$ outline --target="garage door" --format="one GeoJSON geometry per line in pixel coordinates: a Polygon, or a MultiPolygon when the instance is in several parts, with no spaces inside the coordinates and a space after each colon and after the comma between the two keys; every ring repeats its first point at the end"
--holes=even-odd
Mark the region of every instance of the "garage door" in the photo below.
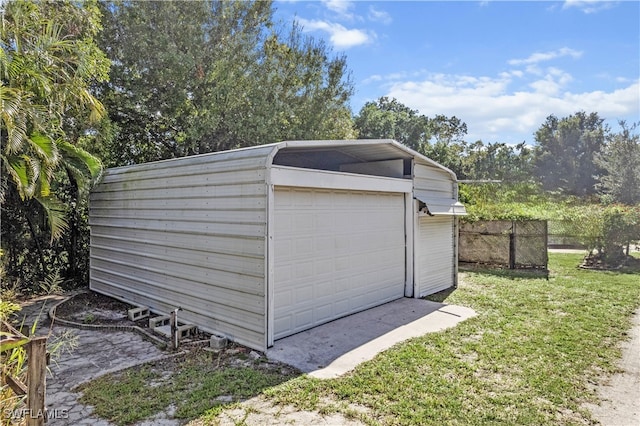
{"type": "Polygon", "coordinates": [[[454,270],[453,257],[454,259],[453,232],[454,218],[450,216],[420,216],[419,221],[418,240],[416,246],[419,298],[448,288],[453,285],[454,270]]]}
{"type": "Polygon", "coordinates": [[[404,296],[405,252],[404,194],[329,190],[313,190],[305,188],[280,188],[275,189],[274,232],[274,338],[278,339],[315,326],[404,296]]]}

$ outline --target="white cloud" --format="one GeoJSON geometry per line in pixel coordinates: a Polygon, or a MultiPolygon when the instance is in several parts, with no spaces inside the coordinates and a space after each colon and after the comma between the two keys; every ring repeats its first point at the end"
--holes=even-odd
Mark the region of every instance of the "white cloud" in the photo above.
{"type": "Polygon", "coordinates": [[[576,8],[582,10],[586,14],[596,13],[602,10],[610,9],[610,8],[614,7],[617,2],[612,1],[594,0],[565,0],[563,5],[563,9],[576,8]]]}
{"type": "Polygon", "coordinates": [[[368,20],[375,22],[380,22],[386,25],[391,24],[392,20],[391,16],[386,12],[382,10],[379,10],[372,6],[370,6],[368,12],[368,20]]]}
{"type": "Polygon", "coordinates": [[[353,15],[350,11],[354,6],[352,1],[344,0],[322,0],[322,2],[326,8],[335,13],[344,19],[352,19],[353,15]]]}
{"type": "Polygon", "coordinates": [[[297,19],[305,32],[318,31],[323,31],[329,34],[329,38],[332,44],[338,48],[349,48],[355,46],[370,43],[376,34],[357,29],[349,29],[340,24],[318,20],[309,20],[302,18],[297,19]]]}
{"type": "Polygon", "coordinates": [[[569,56],[575,59],[581,57],[583,52],[572,49],[564,47],[557,50],[546,52],[538,52],[531,54],[528,58],[522,59],[513,59],[508,61],[509,64],[514,66],[521,65],[529,65],[552,60],[558,58],[562,57],[569,56]]]}
{"type": "Polygon", "coordinates": [[[458,117],[468,125],[469,131],[468,140],[472,141],[480,139],[486,142],[498,142],[516,143],[525,140],[529,143],[534,143],[533,134],[551,113],[560,117],[567,116],[581,110],[589,112],[596,111],[602,118],[613,119],[637,116],[640,112],[640,80],[634,81],[626,87],[609,92],[601,91],[573,93],[565,89],[572,76],[561,70],[549,67],[541,77],[518,89],[511,88],[514,77],[520,79],[516,74],[502,73],[496,77],[478,77],[463,75],[432,74],[420,80],[391,81],[388,85],[386,96],[394,97],[407,106],[429,116],[440,114],[458,117]],[[515,140],[496,140],[507,137],[503,135],[509,135],[515,140]]]}
{"type": "Polygon", "coordinates": [[[571,75],[559,69],[551,67],[547,69],[547,72],[543,79],[534,81],[528,85],[537,93],[544,94],[548,96],[557,95],[563,87],[573,80],[571,75]]]}
{"type": "Polygon", "coordinates": [[[361,84],[366,85],[375,82],[380,81],[384,79],[384,77],[378,74],[375,74],[368,77],[361,82],[361,84]]]}

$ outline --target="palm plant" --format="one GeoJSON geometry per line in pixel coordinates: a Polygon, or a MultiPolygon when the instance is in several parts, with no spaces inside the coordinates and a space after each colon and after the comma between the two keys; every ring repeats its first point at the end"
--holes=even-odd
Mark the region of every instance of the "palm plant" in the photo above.
{"type": "Polygon", "coordinates": [[[89,92],[89,83],[106,79],[109,62],[92,40],[99,28],[99,12],[95,3],[87,2],[80,5],[69,2],[32,2],[20,0],[2,3],[2,21],[0,30],[0,165],[2,176],[0,187],[0,202],[10,201],[24,204],[22,209],[28,217],[32,212],[44,215],[51,240],[61,237],[69,226],[66,214],[69,208],[55,194],[56,183],[63,179],[76,186],[81,197],[99,178],[103,169],[100,160],[70,142],[64,127],[94,122],[104,115],[103,105],[89,92]],[[6,198],[9,192],[17,193],[17,197],[6,198]]]}

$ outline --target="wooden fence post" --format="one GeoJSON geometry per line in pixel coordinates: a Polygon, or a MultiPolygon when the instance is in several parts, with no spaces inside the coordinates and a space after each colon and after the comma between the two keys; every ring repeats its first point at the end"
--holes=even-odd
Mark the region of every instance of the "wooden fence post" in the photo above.
{"type": "Polygon", "coordinates": [[[177,313],[177,309],[170,312],[170,320],[171,342],[171,348],[176,350],[179,346],[178,340],[178,328],[177,313]]]}
{"type": "Polygon", "coordinates": [[[47,337],[35,337],[27,345],[28,366],[27,385],[27,407],[28,411],[27,418],[27,426],[43,426],[46,420],[45,404],[47,355],[46,352],[47,337]]]}

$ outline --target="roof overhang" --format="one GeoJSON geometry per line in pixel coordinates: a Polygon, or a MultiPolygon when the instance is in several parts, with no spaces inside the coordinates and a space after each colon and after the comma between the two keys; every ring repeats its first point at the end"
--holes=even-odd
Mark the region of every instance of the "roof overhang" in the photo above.
{"type": "Polygon", "coordinates": [[[359,140],[319,140],[285,141],[272,144],[274,148],[267,161],[267,168],[272,164],[278,164],[299,167],[319,168],[326,170],[338,170],[340,165],[352,163],[381,161],[397,159],[412,160],[439,169],[443,172],[448,174],[453,181],[457,180],[454,172],[429,158],[391,139],[363,139],[359,140]]]}
{"type": "Polygon", "coordinates": [[[465,206],[454,198],[438,198],[432,197],[416,196],[415,198],[425,205],[419,211],[431,216],[436,216],[440,215],[445,216],[463,216],[467,214],[465,206]]]}

